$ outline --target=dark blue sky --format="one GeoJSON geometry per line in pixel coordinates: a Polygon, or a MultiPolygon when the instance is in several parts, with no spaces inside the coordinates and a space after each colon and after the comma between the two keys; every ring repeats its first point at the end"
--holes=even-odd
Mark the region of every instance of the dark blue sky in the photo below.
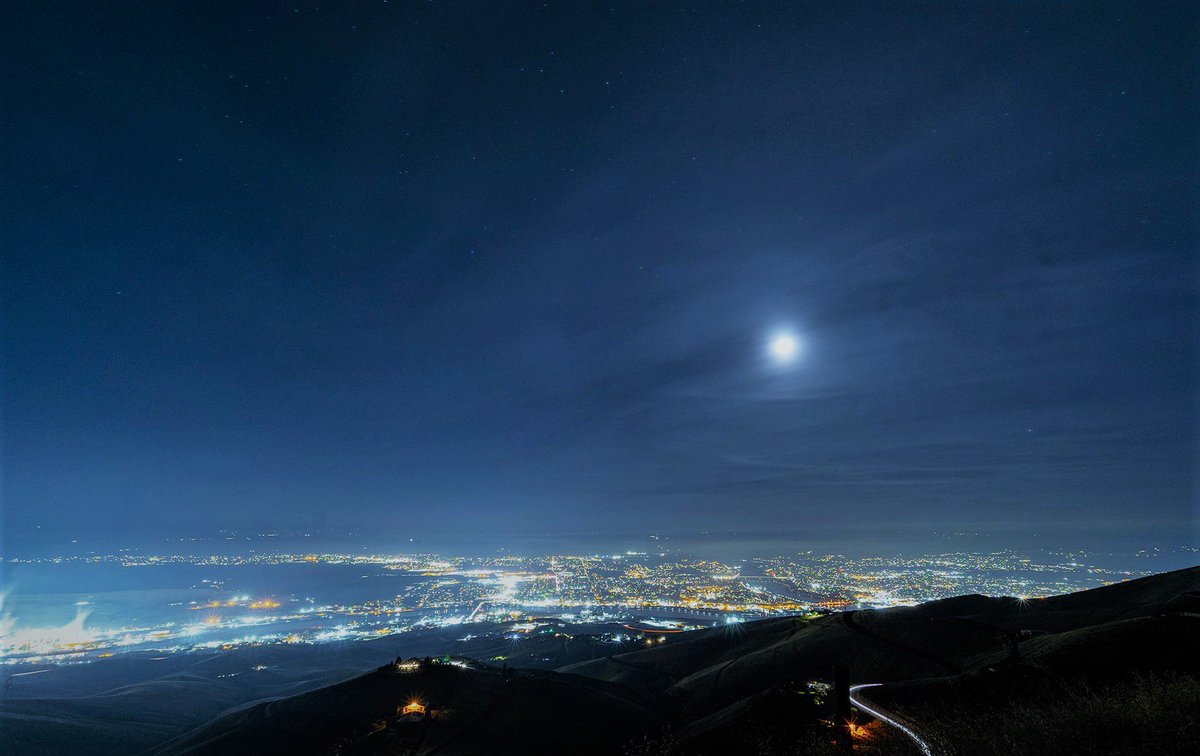
{"type": "Polygon", "coordinates": [[[1186,542],[1195,533],[1197,16],[1186,4],[656,4],[391,3],[109,3],[4,11],[3,502],[7,542],[113,536],[135,542],[228,528],[363,527],[384,535],[827,529],[862,524],[1130,535],[1131,543],[1186,542]],[[803,351],[792,365],[772,365],[764,344],[780,328],[797,334],[803,351]]]}

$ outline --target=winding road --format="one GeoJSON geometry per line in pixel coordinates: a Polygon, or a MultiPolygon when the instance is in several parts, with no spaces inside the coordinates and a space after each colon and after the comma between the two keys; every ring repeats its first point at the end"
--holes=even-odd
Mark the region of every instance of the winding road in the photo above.
{"type": "Polygon", "coordinates": [[[932,750],[926,741],[917,734],[914,730],[880,707],[868,703],[859,695],[859,691],[867,688],[878,687],[881,683],[850,685],[849,694],[851,702],[854,706],[876,718],[900,730],[916,744],[924,756],[933,756],[932,750]]]}

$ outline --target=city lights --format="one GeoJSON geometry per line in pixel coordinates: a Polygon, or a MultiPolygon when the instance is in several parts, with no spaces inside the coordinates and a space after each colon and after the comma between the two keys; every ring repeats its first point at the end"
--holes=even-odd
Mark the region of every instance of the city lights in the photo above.
{"type": "MultiPolygon", "coordinates": [[[[493,630],[473,630],[465,639],[489,632],[517,643],[545,632],[560,632],[552,622],[613,625],[610,642],[621,643],[695,628],[737,624],[765,617],[904,605],[969,593],[1025,598],[1074,591],[1141,575],[1089,565],[1082,553],[1038,559],[1010,550],[987,552],[953,552],[912,557],[857,557],[808,553],[724,562],[680,555],[639,553],[472,558],[427,554],[258,553],[242,556],[137,555],[130,553],[52,558],[52,564],[115,564],[133,570],[177,563],[213,571],[200,585],[207,595],[160,611],[161,622],[134,621],[109,627],[90,622],[95,602],[70,607],[76,616],[67,624],[27,627],[0,596],[0,650],[7,665],[30,661],[89,661],[132,650],[177,652],[267,644],[312,644],[355,641],[467,624],[493,630]],[[399,589],[369,600],[317,602],[307,590],[259,595],[225,589],[224,568],[254,568],[268,579],[274,569],[296,563],[403,575],[399,589]]],[[[15,563],[38,564],[39,560],[8,560],[15,563]]]]}

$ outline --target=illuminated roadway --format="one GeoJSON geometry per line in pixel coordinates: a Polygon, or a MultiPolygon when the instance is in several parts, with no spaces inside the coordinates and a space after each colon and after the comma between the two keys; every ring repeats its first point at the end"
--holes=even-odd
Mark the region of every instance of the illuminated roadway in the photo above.
{"type": "Polygon", "coordinates": [[[933,756],[930,746],[912,729],[886,713],[882,709],[865,703],[857,694],[862,689],[881,686],[881,683],[850,685],[849,694],[851,703],[859,709],[900,730],[912,740],[920,749],[924,756],[933,756]]]}

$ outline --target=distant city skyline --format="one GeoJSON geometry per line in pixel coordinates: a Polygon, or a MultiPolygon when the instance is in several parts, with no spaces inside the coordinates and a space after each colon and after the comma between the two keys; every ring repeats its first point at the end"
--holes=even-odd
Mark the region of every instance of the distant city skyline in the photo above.
{"type": "Polygon", "coordinates": [[[85,663],[151,648],[168,654],[269,645],[286,646],[365,641],[475,623],[474,630],[526,633],[551,620],[613,625],[618,636],[640,618],[670,632],[774,616],[803,615],[850,608],[876,608],[923,602],[969,593],[1022,598],[1059,594],[1132,579],[1195,557],[1195,550],[1122,564],[1093,562],[1088,554],[1024,553],[1012,550],[979,552],[952,548],[929,554],[851,557],[814,551],[718,559],[713,554],[643,551],[591,554],[569,552],[478,556],[423,551],[358,554],[324,550],[230,553],[122,552],[6,560],[22,588],[0,593],[0,653],[31,663],[85,663]],[[112,585],[112,568],[120,569],[119,585],[112,585]]]}

